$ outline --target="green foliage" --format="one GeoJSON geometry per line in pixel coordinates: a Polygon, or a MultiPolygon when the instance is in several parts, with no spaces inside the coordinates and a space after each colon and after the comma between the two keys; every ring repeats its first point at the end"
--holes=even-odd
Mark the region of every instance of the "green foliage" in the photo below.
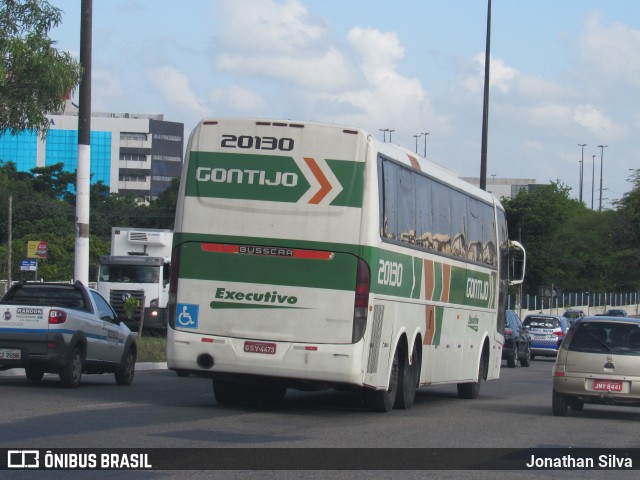
{"type": "Polygon", "coordinates": [[[137,338],[137,345],[138,349],[137,356],[137,362],[166,362],[166,337],[160,337],[142,336],[137,338]]]}
{"type": "Polygon", "coordinates": [[[516,197],[502,200],[507,212],[510,238],[519,239],[527,249],[527,269],[524,288],[525,293],[538,294],[540,285],[554,285],[566,291],[626,291],[640,288],[640,280],[637,267],[640,260],[640,216],[633,214],[633,199],[640,199],[640,175],[636,173],[634,189],[619,202],[616,210],[597,212],[589,209],[578,201],[569,197],[569,189],[558,183],[538,187],[531,192],[521,191],[516,197]],[[629,265],[636,265],[635,269],[629,269],[629,265]]]}
{"type": "Polygon", "coordinates": [[[140,306],[140,300],[134,297],[130,297],[125,300],[123,307],[123,310],[127,318],[128,319],[132,319],[135,312],[140,306]]]}
{"type": "MultiPolygon", "coordinates": [[[[3,163],[0,159],[0,278],[7,278],[8,200],[12,196],[12,279],[34,279],[34,272],[19,272],[20,261],[26,257],[28,241],[46,241],[48,245],[48,258],[38,260],[38,277],[50,281],[67,281],[73,278],[74,272],[75,238],[75,194],[69,191],[69,186],[74,183],[76,173],[63,172],[63,164],[33,169],[29,172],[18,172],[14,162],[3,163]]],[[[169,204],[177,195],[177,181],[172,187],[175,191],[164,196],[160,207],[156,206],[156,201],[151,201],[149,205],[140,204],[134,196],[109,193],[109,187],[99,182],[90,187],[90,234],[89,243],[90,281],[96,281],[100,255],[109,254],[111,231],[112,226],[126,226],[142,228],[173,228],[175,205],[169,204]]]]}
{"type": "Polygon", "coordinates": [[[49,123],[46,112],[63,110],[65,95],[79,84],[82,70],[80,65],[68,52],[60,52],[54,47],[55,43],[48,35],[51,29],[61,22],[61,10],[50,5],[46,0],[5,0],[0,3],[0,135],[8,129],[13,135],[24,130],[34,130],[44,134],[48,131],[49,123]]]}

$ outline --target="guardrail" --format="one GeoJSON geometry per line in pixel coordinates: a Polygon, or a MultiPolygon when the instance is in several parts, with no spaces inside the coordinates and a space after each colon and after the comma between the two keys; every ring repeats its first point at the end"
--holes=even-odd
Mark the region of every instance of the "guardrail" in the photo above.
{"type": "Polygon", "coordinates": [[[617,308],[626,310],[629,316],[640,316],[640,292],[610,293],[597,293],[581,292],[561,295],[557,297],[544,297],[529,295],[523,295],[520,301],[517,295],[508,295],[507,308],[518,311],[522,317],[530,313],[536,313],[540,312],[554,314],[561,314],[570,309],[582,310],[588,315],[596,315],[605,313],[608,309],[617,308]]]}

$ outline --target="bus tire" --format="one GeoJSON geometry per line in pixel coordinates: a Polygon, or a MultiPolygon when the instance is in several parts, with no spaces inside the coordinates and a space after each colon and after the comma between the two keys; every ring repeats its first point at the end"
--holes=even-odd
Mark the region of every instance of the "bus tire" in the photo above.
{"type": "Polygon", "coordinates": [[[410,409],[414,403],[419,377],[418,355],[416,346],[414,343],[411,356],[412,363],[410,364],[408,356],[404,355],[404,348],[403,351],[403,355],[404,359],[401,363],[401,370],[399,376],[398,390],[394,404],[394,408],[401,409],[410,409]]]}
{"type": "Polygon", "coordinates": [[[396,398],[398,389],[400,370],[399,354],[396,348],[393,359],[389,382],[389,388],[386,390],[373,390],[367,389],[364,391],[366,407],[370,410],[376,412],[388,412],[393,408],[396,398]]]}
{"type": "Polygon", "coordinates": [[[213,392],[216,403],[220,405],[238,405],[242,400],[242,392],[239,384],[221,380],[213,380],[213,392]]]}
{"type": "Polygon", "coordinates": [[[459,398],[464,399],[474,399],[478,397],[480,390],[482,380],[484,379],[485,366],[486,360],[484,351],[481,355],[478,370],[478,378],[476,382],[458,383],[457,386],[458,394],[459,398]]]}

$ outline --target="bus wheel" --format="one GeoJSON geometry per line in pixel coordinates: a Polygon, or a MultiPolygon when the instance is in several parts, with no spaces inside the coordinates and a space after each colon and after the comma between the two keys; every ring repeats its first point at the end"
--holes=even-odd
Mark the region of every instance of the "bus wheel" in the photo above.
{"type": "Polygon", "coordinates": [[[231,382],[219,380],[213,380],[213,391],[216,402],[220,405],[235,405],[241,402],[242,398],[242,392],[239,384],[231,382]]]}
{"type": "Polygon", "coordinates": [[[417,346],[414,344],[411,357],[413,363],[409,364],[409,358],[405,356],[403,362],[401,362],[401,370],[399,376],[398,390],[394,405],[394,408],[401,409],[407,409],[411,408],[414,402],[417,388],[419,373],[417,346]]]}
{"type": "Polygon", "coordinates": [[[398,349],[397,348],[394,354],[390,377],[388,390],[374,390],[366,389],[364,392],[366,405],[371,411],[380,412],[388,412],[393,408],[396,398],[398,389],[400,369],[398,349]]]}
{"type": "Polygon", "coordinates": [[[486,360],[485,358],[485,354],[483,353],[480,358],[478,370],[478,379],[476,382],[462,383],[457,383],[458,396],[462,399],[474,399],[478,397],[482,379],[483,381],[486,360]]]}

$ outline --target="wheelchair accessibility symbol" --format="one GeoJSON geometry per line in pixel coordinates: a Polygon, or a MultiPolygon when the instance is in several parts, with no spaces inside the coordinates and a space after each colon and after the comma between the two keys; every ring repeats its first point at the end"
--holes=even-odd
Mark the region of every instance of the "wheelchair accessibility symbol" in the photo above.
{"type": "Polygon", "coordinates": [[[176,311],[176,326],[183,328],[189,328],[196,329],[198,326],[198,304],[178,304],[176,311]]]}

